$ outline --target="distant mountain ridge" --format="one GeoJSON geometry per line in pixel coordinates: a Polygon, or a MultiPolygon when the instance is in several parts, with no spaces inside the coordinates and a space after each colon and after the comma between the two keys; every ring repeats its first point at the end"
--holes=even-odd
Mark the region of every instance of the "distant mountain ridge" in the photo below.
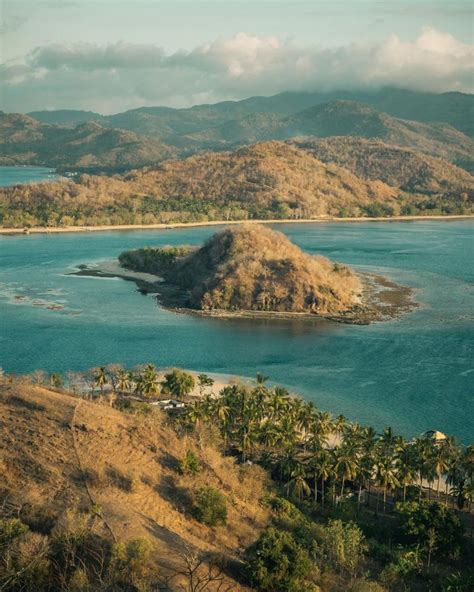
{"type": "Polygon", "coordinates": [[[93,121],[83,122],[75,127],[61,126],[53,124],[43,124],[28,116],[16,114],[0,114],[0,165],[33,164],[80,170],[127,169],[155,163],[174,156],[176,151],[162,143],[126,130],[104,128],[98,123],[93,121]]]}
{"type": "Polygon", "coordinates": [[[286,92],[268,97],[252,97],[238,101],[226,101],[214,104],[205,104],[183,109],[176,109],[168,107],[144,107],[106,116],[91,112],[74,110],[40,111],[32,112],[28,114],[43,123],[74,124],[93,119],[108,127],[120,127],[143,133],[155,134],[161,129],[172,134],[190,133],[257,113],[270,113],[286,116],[292,115],[321,103],[337,100],[350,100],[364,103],[373,108],[398,118],[426,122],[446,122],[467,135],[474,135],[474,95],[457,92],[451,92],[439,94],[387,87],[376,91],[349,91],[345,90],[326,92],[286,92]],[[142,121],[142,130],[136,128],[137,120],[142,121]]]}
{"type": "Polygon", "coordinates": [[[284,117],[273,114],[257,114],[200,132],[186,136],[189,141],[207,148],[232,146],[274,139],[283,140],[297,136],[329,137],[334,136],[352,136],[381,139],[390,144],[413,148],[421,152],[464,164],[472,159],[474,152],[474,141],[448,124],[442,123],[423,123],[398,119],[384,113],[380,113],[371,107],[354,101],[338,100],[316,105],[290,116],[284,117]]]}

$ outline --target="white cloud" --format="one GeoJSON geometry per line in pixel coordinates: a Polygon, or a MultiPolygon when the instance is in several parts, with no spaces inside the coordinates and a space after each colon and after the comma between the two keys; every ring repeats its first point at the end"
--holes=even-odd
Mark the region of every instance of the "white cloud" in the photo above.
{"type": "Polygon", "coordinates": [[[473,92],[473,46],[462,43],[451,35],[426,27],[414,42],[407,42],[394,35],[379,43],[357,43],[338,48],[325,48],[315,45],[302,47],[273,36],[263,37],[240,33],[229,39],[220,38],[192,50],[167,54],[158,45],[137,45],[122,42],[105,46],[90,44],[40,46],[26,57],[23,64],[4,65],[0,70],[3,82],[2,109],[24,111],[43,108],[82,108],[110,112],[143,105],[159,105],[185,106],[200,102],[242,98],[253,95],[269,95],[288,90],[324,90],[380,87],[388,85],[441,92],[451,90],[473,92]]]}

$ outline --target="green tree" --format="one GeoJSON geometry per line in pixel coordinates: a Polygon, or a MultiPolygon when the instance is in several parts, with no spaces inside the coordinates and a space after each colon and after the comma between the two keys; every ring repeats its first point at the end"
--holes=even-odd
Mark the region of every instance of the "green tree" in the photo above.
{"type": "Polygon", "coordinates": [[[436,549],[435,554],[439,556],[455,557],[459,554],[463,537],[463,526],[458,516],[443,505],[422,500],[418,501],[398,502],[395,507],[395,514],[398,520],[401,535],[406,542],[420,545],[426,549],[431,549],[430,554],[436,549]]]}
{"type": "Polygon", "coordinates": [[[310,588],[305,585],[305,580],[310,573],[311,567],[311,562],[307,553],[295,540],[290,533],[277,530],[269,527],[247,551],[247,571],[252,585],[263,591],[270,592],[299,592],[310,588]]]}
{"type": "Polygon", "coordinates": [[[347,522],[345,523],[340,520],[331,520],[325,528],[323,532],[320,551],[321,555],[320,560],[324,563],[326,560],[334,568],[347,573],[354,577],[358,571],[359,564],[367,549],[363,533],[359,527],[353,522],[347,522]]]}
{"type": "Polygon", "coordinates": [[[190,374],[181,370],[176,369],[164,375],[164,379],[161,383],[164,391],[177,398],[182,399],[194,389],[195,385],[194,377],[190,374]]]}

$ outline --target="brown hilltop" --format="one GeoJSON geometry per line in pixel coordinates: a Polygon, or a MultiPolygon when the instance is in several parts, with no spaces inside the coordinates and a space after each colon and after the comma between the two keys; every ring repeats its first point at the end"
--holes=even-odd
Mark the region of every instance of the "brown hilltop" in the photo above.
{"type": "MultiPolygon", "coordinates": [[[[229,228],[215,234],[201,247],[175,259],[170,266],[168,259],[162,267],[162,274],[168,282],[186,291],[185,305],[191,308],[206,311],[255,311],[285,313],[310,313],[328,315],[335,315],[346,312],[359,303],[362,286],[358,278],[346,267],[335,263],[321,256],[311,256],[289,241],[285,235],[260,225],[242,225],[229,228]]],[[[159,260],[165,261],[166,249],[156,249],[154,258],[153,251],[135,251],[123,253],[120,257],[122,265],[135,269],[160,272],[159,260]],[[149,256],[145,263],[144,254],[149,256]]],[[[172,249],[167,253],[177,252],[172,249]]]]}

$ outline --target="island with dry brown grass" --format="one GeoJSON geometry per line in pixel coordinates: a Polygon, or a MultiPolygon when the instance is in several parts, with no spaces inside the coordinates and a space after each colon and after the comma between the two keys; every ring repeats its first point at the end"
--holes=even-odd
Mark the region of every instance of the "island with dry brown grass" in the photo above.
{"type": "Polygon", "coordinates": [[[75,273],[81,275],[116,276],[135,281],[141,291],[156,294],[159,304],[176,311],[225,318],[229,317],[286,319],[291,318],[326,319],[349,323],[362,324],[394,317],[413,306],[410,289],[398,286],[385,278],[368,274],[357,274],[348,267],[319,255],[309,255],[295,245],[283,234],[264,226],[246,224],[227,228],[211,236],[202,247],[148,247],[120,253],[119,265],[106,263],[98,268],[83,266],[75,273]]]}

